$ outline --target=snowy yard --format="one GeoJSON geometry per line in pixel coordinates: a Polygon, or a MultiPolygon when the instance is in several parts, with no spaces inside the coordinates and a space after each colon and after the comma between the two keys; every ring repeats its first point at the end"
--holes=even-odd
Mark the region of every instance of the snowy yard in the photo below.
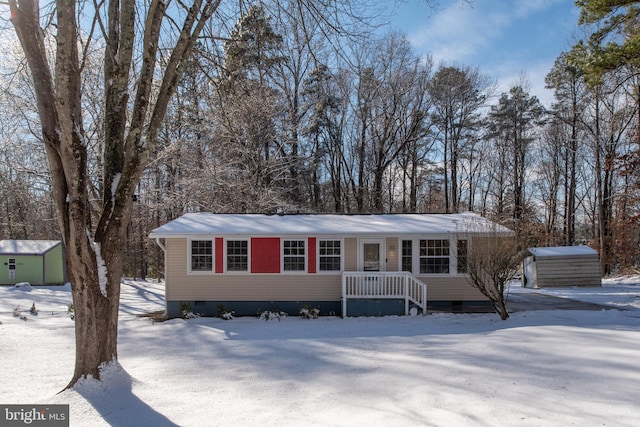
{"type": "MultiPolygon", "coordinates": [[[[35,287],[30,290],[0,287],[0,403],[31,404],[70,403],[71,426],[250,426],[264,424],[286,426],[314,425],[335,426],[485,425],[490,426],[638,426],[640,415],[640,276],[629,278],[605,281],[603,288],[545,290],[540,292],[618,307],[600,311],[520,311],[504,322],[494,314],[437,314],[415,317],[301,319],[293,317],[267,322],[252,318],[172,320],[160,324],[135,315],[163,308],[163,284],[128,281],[123,282],[119,346],[119,360],[123,370],[112,367],[105,372],[103,383],[86,379],[73,390],[58,394],[72,376],[74,357],[73,322],[65,311],[72,298],[68,287],[35,287]],[[19,305],[26,321],[12,314],[19,305]],[[39,315],[28,313],[34,302],[39,315]]],[[[516,286],[511,292],[533,292],[516,286]]]]}

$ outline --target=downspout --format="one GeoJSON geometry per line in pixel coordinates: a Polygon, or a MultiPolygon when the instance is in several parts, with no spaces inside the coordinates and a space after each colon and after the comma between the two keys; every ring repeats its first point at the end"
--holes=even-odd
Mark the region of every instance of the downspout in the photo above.
{"type": "Polygon", "coordinates": [[[164,285],[165,291],[165,316],[169,315],[168,314],[168,303],[166,297],[166,249],[165,245],[163,245],[159,237],[156,237],[155,240],[156,244],[160,247],[163,252],[164,256],[165,272],[165,278],[164,276],[165,283],[165,287],[164,285]]]}
{"type": "Polygon", "coordinates": [[[46,256],[47,252],[44,252],[42,255],[42,281],[41,279],[42,285],[46,285],[46,256]]]}
{"type": "Polygon", "coordinates": [[[161,242],[159,237],[156,237],[155,240],[156,243],[166,255],[166,248],[161,242]]]}
{"type": "Polygon", "coordinates": [[[164,257],[165,279],[166,281],[166,265],[167,261],[166,256],[166,246],[161,242],[160,237],[156,237],[155,240],[156,244],[160,247],[163,252],[164,257]]]}

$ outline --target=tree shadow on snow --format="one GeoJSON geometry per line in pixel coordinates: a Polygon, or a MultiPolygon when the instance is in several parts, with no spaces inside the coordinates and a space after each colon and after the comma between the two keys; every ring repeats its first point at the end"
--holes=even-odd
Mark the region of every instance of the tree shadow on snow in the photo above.
{"type": "Polygon", "coordinates": [[[90,378],[80,380],[72,389],[83,397],[98,412],[102,419],[110,425],[145,425],[157,427],[177,427],[178,425],[154,409],[133,393],[132,386],[134,381],[131,377],[116,361],[101,369],[101,381],[90,378]]]}
{"type": "Polygon", "coordinates": [[[139,306],[141,301],[145,301],[153,304],[157,304],[159,308],[165,308],[164,290],[161,291],[152,286],[144,286],[145,282],[141,281],[123,280],[121,283],[121,288],[128,287],[135,290],[135,298],[128,294],[131,292],[122,292],[120,302],[120,310],[125,313],[134,314],[139,313],[142,311],[139,306]]]}

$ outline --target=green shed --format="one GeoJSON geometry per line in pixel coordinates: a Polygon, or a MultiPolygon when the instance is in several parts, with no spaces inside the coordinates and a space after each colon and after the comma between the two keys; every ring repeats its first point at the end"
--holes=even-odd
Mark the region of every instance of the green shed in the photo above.
{"type": "Polygon", "coordinates": [[[65,283],[65,273],[62,242],[49,240],[0,240],[0,284],[13,284],[27,282],[33,285],[57,285],[65,283]]]}

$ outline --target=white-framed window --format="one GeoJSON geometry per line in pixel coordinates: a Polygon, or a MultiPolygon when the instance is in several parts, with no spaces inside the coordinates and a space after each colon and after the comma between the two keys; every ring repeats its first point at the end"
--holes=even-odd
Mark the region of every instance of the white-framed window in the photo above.
{"type": "Polygon", "coordinates": [[[419,265],[421,274],[448,274],[450,270],[450,243],[448,239],[423,239],[419,241],[419,265]]]}
{"type": "Polygon", "coordinates": [[[457,274],[465,274],[469,272],[468,267],[468,240],[457,240],[457,274]]]}
{"type": "Polygon", "coordinates": [[[413,240],[402,240],[401,245],[401,271],[405,271],[412,272],[413,270],[413,240]]]}
{"type": "Polygon", "coordinates": [[[236,240],[226,240],[226,271],[231,272],[247,272],[249,264],[249,249],[248,240],[244,239],[238,239],[236,240]]]}
{"type": "Polygon", "coordinates": [[[342,244],[341,240],[329,239],[331,240],[319,240],[318,265],[318,270],[322,272],[325,271],[341,271],[342,267],[342,244]]]}
{"type": "Polygon", "coordinates": [[[189,266],[191,272],[213,272],[213,240],[190,240],[190,259],[189,266]]]}
{"type": "Polygon", "coordinates": [[[306,267],[305,244],[306,244],[305,240],[291,240],[285,239],[283,242],[283,271],[305,271],[306,267]]]}

